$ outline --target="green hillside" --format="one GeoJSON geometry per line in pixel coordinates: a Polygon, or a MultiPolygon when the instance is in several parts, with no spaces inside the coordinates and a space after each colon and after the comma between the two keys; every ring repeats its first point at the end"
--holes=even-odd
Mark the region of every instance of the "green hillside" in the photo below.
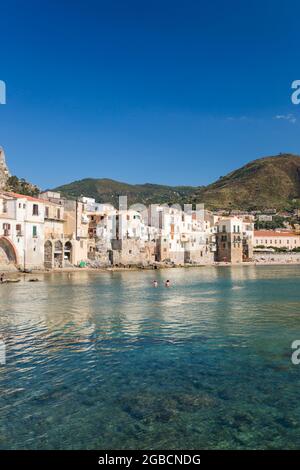
{"type": "Polygon", "coordinates": [[[216,209],[220,208],[229,209],[256,209],[275,208],[279,209],[288,208],[298,204],[300,199],[300,156],[288,154],[281,154],[277,156],[266,157],[253,161],[221,178],[210,185],[200,187],[180,186],[176,187],[152,184],[132,185],[108,179],[83,179],[54,189],[69,198],[76,198],[83,195],[95,198],[97,202],[106,202],[117,205],[119,195],[128,195],[128,204],[141,203],[147,205],[151,203],[195,203],[204,202],[207,208],[216,209]]]}
{"type": "Polygon", "coordinates": [[[295,155],[281,154],[282,155],[262,158],[251,162],[239,169],[232,172],[206,187],[197,189],[192,196],[192,200],[196,202],[202,201],[208,206],[212,208],[220,208],[255,209],[274,208],[281,209],[290,207],[294,204],[297,204],[300,197],[300,157],[295,155]]]}
{"type": "Polygon", "coordinates": [[[95,198],[97,202],[106,202],[117,206],[118,200],[118,196],[127,196],[129,204],[141,203],[147,205],[154,203],[180,203],[194,192],[196,188],[190,187],[176,187],[152,184],[131,185],[126,183],[119,182],[109,179],[95,179],[89,178],[73,182],[54,189],[60,192],[64,196],[72,199],[77,198],[83,195],[89,197],[95,198]]]}

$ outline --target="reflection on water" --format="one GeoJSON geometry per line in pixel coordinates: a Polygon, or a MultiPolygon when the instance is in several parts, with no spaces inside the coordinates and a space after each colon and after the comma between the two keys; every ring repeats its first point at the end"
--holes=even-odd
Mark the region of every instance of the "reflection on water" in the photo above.
{"type": "Polygon", "coordinates": [[[300,407],[298,396],[300,381],[300,367],[293,366],[290,360],[292,340],[300,338],[300,268],[295,266],[263,267],[248,266],[232,268],[175,269],[159,271],[100,273],[48,274],[40,277],[42,282],[0,286],[0,335],[6,344],[7,364],[0,367],[0,448],[110,449],[115,448],[297,448],[300,444],[300,407]],[[172,283],[172,289],[163,288],[167,277],[172,283]],[[154,290],[151,282],[156,277],[160,286],[154,290]]]}

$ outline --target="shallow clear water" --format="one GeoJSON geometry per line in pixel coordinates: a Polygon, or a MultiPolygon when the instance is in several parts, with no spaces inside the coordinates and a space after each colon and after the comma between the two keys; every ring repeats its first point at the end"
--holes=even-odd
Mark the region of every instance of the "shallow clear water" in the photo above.
{"type": "Polygon", "coordinates": [[[54,274],[39,276],[42,282],[0,285],[0,335],[6,344],[7,364],[0,366],[0,449],[54,448],[59,449],[100,449],[229,448],[300,448],[300,367],[291,364],[291,342],[300,337],[300,267],[290,266],[268,267],[215,267],[134,272],[54,274]],[[162,282],[171,278],[173,288],[165,289],[162,282]],[[161,286],[156,289],[150,285],[155,277],[161,286]]]}

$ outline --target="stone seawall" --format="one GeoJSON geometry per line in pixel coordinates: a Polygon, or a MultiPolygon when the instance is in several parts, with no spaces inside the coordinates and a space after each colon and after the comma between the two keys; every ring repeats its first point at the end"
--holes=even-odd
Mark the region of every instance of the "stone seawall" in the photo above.
{"type": "Polygon", "coordinates": [[[300,263],[300,253],[295,253],[291,252],[289,253],[254,253],[253,258],[254,261],[261,264],[266,263],[275,263],[279,264],[300,263]]]}

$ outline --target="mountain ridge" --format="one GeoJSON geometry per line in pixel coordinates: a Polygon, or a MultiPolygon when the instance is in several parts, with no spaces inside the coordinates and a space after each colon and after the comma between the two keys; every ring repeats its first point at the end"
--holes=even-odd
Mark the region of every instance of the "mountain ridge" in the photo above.
{"type": "Polygon", "coordinates": [[[299,206],[300,200],[300,156],[286,153],[272,156],[267,156],[256,159],[231,172],[206,186],[171,186],[148,183],[140,184],[130,184],[107,178],[87,178],[56,187],[54,191],[59,191],[64,197],[77,198],[82,195],[95,198],[97,202],[107,202],[117,205],[118,195],[128,195],[128,204],[141,203],[147,205],[153,203],[167,203],[171,204],[178,203],[204,203],[209,209],[240,209],[244,210],[274,208],[281,209],[299,206]]]}

